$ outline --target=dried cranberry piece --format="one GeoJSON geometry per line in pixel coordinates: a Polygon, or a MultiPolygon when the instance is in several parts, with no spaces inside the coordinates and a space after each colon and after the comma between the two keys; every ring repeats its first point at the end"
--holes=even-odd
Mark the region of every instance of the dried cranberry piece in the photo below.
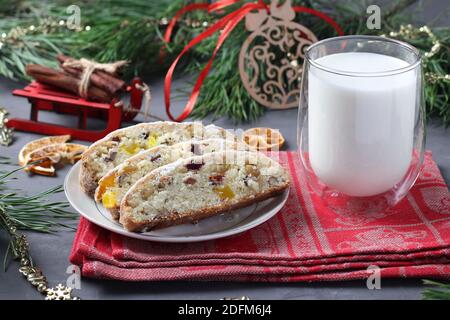
{"type": "Polygon", "coordinates": [[[200,169],[204,164],[205,163],[189,163],[188,165],[187,163],[185,167],[189,170],[191,170],[195,171],[200,169]]]}
{"type": "Polygon", "coordinates": [[[160,154],[157,155],[151,158],[151,162],[153,162],[162,157],[161,156],[160,154]]]}
{"type": "Polygon", "coordinates": [[[184,183],[188,185],[192,185],[196,183],[198,181],[194,178],[192,177],[188,177],[184,179],[183,182],[184,183]]]}
{"type": "Polygon", "coordinates": [[[222,175],[215,175],[213,176],[209,176],[209,180],[212,185],[217,185],[222,183],[223,181],[224,176],[222,175]]]}

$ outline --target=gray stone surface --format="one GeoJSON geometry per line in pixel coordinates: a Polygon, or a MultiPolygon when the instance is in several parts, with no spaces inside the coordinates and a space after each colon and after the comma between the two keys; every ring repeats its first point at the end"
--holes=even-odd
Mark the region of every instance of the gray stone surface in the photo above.
{"type": "MultiPolygon", "coordinates": [[[[127,283],[115,281],[88,279],[82,279],[82,290],[76,290],[78,295],[86,299],[216,299],[226,296],[247,295],[255,299],[400,299],[419,299],[422,288],[420,280],[382,280],[382,290],[368,290],[364,281],[284,284],[205,282],[188,282],[127,283]]],[[[53,235],[30,233],[31,251],[36,262],[45,272],[51,284],[67,281],[66,269],[69,265],[68,258],[74,235],[72,231],[63,231],[53,235]]],[[[433,151],[436,160],[448,184],[450,180],[450,131],[434,121],[428,125],[427,148],[433,151]]],[[[296,148],[296,124],[297,110],[267,112],[257,123],[240,127],[267,126],[280,129],[286,138],[288,149],[296,148]]],[[[0,272],[0,299],[11,299],[15,298],[38,299],[39,295],[26,283],[18,273],[15,264],[11,264],[6,273],[0,272]]],[[[18,173],[18,179],[11,184],[32,194],[54,185],[61,184],[69,166],[59,171],[57,178],[52,178],[37,176],[29,177],[23,172],[18,173]]],[[[3,79],[0,84],[0,104],[11,110],[12,116],[28,116],[28,108],[27,101],[10,95],[11,90],[19,85],[3,79]]],[[[19,150],[27,142],[40,136],[29,133],[17,132],[14,144],[8,148],[0,147],[0,154],[15,158],[19,150]]],[[[153,83],[154,98],[153,109],[162,115],[163,107],[161,83],[153,83]]],[[[71,123],[67,116],[44,115],[43,120],[71,123]]],[[[0,256],[5,251],[7,243],[4,233],[0,233],[0,256]]],[[[233,124],[225,120],[215,122],[228,128],[234,128],[233,124]]],[[[64,194],[59,194],[54,199],[65,200],[64,194]]]]}
{"type": "MultiPolygon", "coordinates": [[[[254,299],[419,299],[423,287],[420,280],[404,279],[382,280],[382,290],[368,290],[364,281],[309,283],[273,284],[257,283],[195,282],[172,282],[130,283],[115,281],[88,279],[82,278],[81,290],[76,290],[76,295],[85,299],[217,299],[227,296],[239,296],[246,295],[254,299]]],[[[36,262],[44,271],[51,285],[66,281],[67,277],[66,270],[69,265],[68,258],[74,235],[73,231],[63,231],[53,235],[30,233],[28,234],[31,245],[31,252],[36,262]]],[[[436,161],[447,183],[450,183],[450,130],[440,126],[438,122],[432,120],[428,125],[427,149],[432,150],[436,161]]],[[[40,295],[32,289],[17,271],[16,264],[12,263],[6,272],[0,271],[0,299],[41,299],[40,295]]],[[[288,149],[296,149],[296,131],[297,109],[285,111],[274,111],[268,112],[254,124],[238,126],[243,128],[261,126],[280,128],[286,138],[288,149]]],[[[13,116],[28,117],[29,108],[27,100],[11,96],[10,91],[22,85],[0,78],[0,105],[8,108],[13,116]]],[[[28,192],[33,193],[61,183],[69,168],[67,167],[59,171],[56,178],[35,176],[29,177],[22,172],[18,173],[18,178],[12,185],[28,192]]],[[[0,146],[0,155],[15,158],[19,150],[26,142],[38,138],[39,135],[17,132],[14,144],[8,148],[0,146]]],[[[425,11],[421,15],[421,20],[430,20],[448,6],[448,1],[425,1],[425,11]]],[[[164,116],[162,81],[151,82],[154,99],[152,105],[154,113],[164,116]]],[[[69,117],[51,114],[41,118],[47,121],[74,125],[75,119],[69,117]]],[[[7,246],[7,240],[4,232],[0,232],[0,256],[2,258],[7,246]]],[[[232,122],[222,119],[214,123],[229,128],[236,127],[232,122]]],[[[58,194],[54,199],[65,200],[64,194],[58,194]]],[[[448,15],[444,20],[444,24],[449,25],[448,15]]],[[[94,122],[92,126],[99,126],[99,122],[94,122]]],[[[178,108],[182,105],[179,101],[178,108]]]]}

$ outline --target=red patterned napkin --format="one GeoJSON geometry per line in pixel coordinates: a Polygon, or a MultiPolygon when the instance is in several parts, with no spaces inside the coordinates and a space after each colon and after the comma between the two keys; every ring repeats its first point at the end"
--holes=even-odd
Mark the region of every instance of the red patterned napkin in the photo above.
{"type": "Polygon", "coordinates": [[[374,273],[366,269],[373,264],[380,267],[382,277],[428,277],[450,278],[450,193],[430,153],[426,154],[424,168],[420,177],[411,191],[397,206],[379,214],[337,214],[326,208],[309,192],[304,180],[299,160],[295,152],[281,152],[279,161],[291,171],[293,182],[288,201],[283,209],[274,217],[265,223],[242,234],[218,240],[186,244],[172,244],[141,241],[114,234],[81,218],[69,261],[82,267],[83,276],[135,281],[180,280],[276,281],[305,281],[362,279],[374,273]]]}

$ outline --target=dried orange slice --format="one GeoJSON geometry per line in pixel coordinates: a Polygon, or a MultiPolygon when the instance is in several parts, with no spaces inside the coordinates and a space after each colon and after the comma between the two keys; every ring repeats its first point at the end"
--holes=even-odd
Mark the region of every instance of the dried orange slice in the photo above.
{"type": "Polygon", "coordinates": [[[54,176],[55,174],[55,169],[51,160],[47,158],[41,158],[43,159],[38,159],[36,160],[37,164],[26,167],[25,170],[31,172],[42,175],[49,176],[54,176]]]}
{"type": "Polygon", "coordinates": [[[71,137],[70,135],[62,135],[58,136],[52,136],[46,137],[32,141],[28,143],[21,149],[19,153],[18,158],[19,165],[23,166],[27,164],[27,158],[28,154],[29,154],[35,150],[51,144],[62,143],[69,141],[71,137]]]}
{"type": "Polygon", "coordinates": [[[55,171],[54,164],[68,162],[72,164],[79,160],[84,151],[87,149],[87,146],[71,143],[55,143],[57,144],[52,144],[36,149],[27,155],[26,160],[26,164],[37,162],[26,168],[26,170],[39,174],[46,175],[54,175],[55,171]]]}
{"type": "Polygon", "coordinates": [[[252,128],[244,131],[243,138],[244,142],[250,146],[260,151],[267,150],[265,151],[276,150],[280,150],[286,140],[284,138],[278,129],[264,128],[258,127],[260,128],[252,128]]]}
{"type": "Polygon", "coordinates": [[[28,164],[35,161],[38,159],[46,158],[50,159],[53,163],[57,163],[63,161],[69,162],[73,164],[80,159],[82,154],[87,148],[87,146],[79,144],[71,143],[57,143],[55,144],[51,144],[37,149],[27,155],[26,163],[28,164]]]}
{"type": "MultiPolygon", "coordinates": [[[[35,150],[28,155],[28,157],[30,160],[41,157],[51,157],[52,155],[57,156],[59,155],[61,158],[69,161],[73,163],[77,161],[81,158],[82,153],[87,149],[87,146],[79,144],[71,143],[57,143],[46,146],[40,148],[35,150]]],[[[55,162],[59,162],[61,160],[55,157],[55,162]]]]}

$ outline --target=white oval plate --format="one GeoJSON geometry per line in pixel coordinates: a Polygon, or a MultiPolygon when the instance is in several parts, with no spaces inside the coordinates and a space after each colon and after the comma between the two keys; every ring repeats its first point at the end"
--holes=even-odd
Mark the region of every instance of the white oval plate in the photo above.
{"type": "Polygon", "coordinates": [[[152,241],[181,243],[203,241],[221,238],[240,233],[255,227],[266,221],[276,214],[284,205],[288,197],[289,189],[280,195],[247,207],[239,209],[223,214],[201,220],[195,224],[184,224],[142,233],[136,233],[127,231],[117,222],[112,219],[109,213],[102,205],[97,203],[82,191],[79,182],[80,161],[68,172],[64,182],[64,188],[66,196],[72,207],[76,210],[84,217],[95,224],[111,231],[128,237],[152,241]]]}

